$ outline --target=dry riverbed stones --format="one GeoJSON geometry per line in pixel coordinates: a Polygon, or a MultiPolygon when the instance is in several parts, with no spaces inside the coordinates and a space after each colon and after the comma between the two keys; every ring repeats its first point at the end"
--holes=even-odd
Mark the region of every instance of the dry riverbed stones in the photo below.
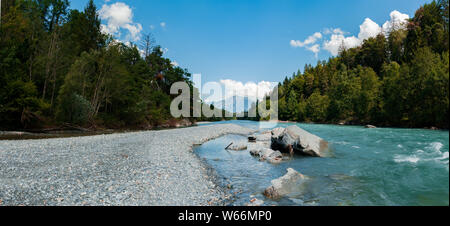
{"type": "Polygon", "coordinates": [[[36,140],[16,140],[0,141],[0,199],[2,205],[11,206],[23,205],[36,206],[46,205],[67,206],[95,205],[118,206],[186,206],[220,205],[231,196],[227,191],[216,185],[214,174],[210,173],[207,165],[192,152],[193,144],[200,144],[227,134],[240,134],[246,136],[255,131],[237,125],[229,124],[217,124],[205,126],[166,130],[124,133],[94,136],[36,140]]]}

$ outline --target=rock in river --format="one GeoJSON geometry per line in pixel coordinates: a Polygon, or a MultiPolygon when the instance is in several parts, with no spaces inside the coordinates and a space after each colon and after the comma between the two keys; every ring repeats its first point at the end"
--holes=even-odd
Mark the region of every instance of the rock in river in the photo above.
{"type": "Polygon", "coordinates": [[[225,149],[228,150],[239,151],[246,150],[247,148],[247,144],[245,143],[232,143],[225,149]]]}
{"type": "Polygon", "coordinates": [[[275,151],[269,148],[264,144],[254,144],[249,146],[249,151],[251,155],[255,156],[260,158],[260,161],[268,161],[269,163],[276,164],[281,163],[283,159],[283,156],[281,152],[277,151],[275,151]]]}
{"type": "Polygon", "coordinates": [[[283,128],[277,128],[273,130],[272,129],[271,148],[274,150],[278,150],[282,152],[292,152],[315,157],[326,157],[328,154],[328,142],[319,137],[308,132],[302,129],[297,126],[290,126],[285,129],[283,128]]]}
{"type": "Polygon", "coordinates": [[[282,159],[282,157],[283,157],[281,152],[272,150],[273,149],[269,149],[265,148],[267,149],[262,149],[259,155],[262,161],[266,160],[277,159],[282,159]]]}
{"type": "Polygon", "coordinates": [[[291,168],[287,168],[287,174],[277,179],[271,181],[271,186],[267,188],[264,192],[265,196],[272,199],[276,199],[288,194],[293,190],[294,190],[296,186],[297,186],[306,179],[306,177],[298,172],[291,168]]]}

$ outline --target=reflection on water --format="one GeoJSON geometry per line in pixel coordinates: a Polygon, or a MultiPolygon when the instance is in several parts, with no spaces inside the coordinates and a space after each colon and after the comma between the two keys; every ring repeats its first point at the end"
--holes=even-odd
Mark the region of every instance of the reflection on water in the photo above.
{"type": "MultiPolygon", "coordinates": [[[[232,185],[232,192],[238,192],[234,205],[244,205],[254,198],[263,199],[266,205],[449,205],[449,131],[437,131],[414,129],[396,129],[390,128],[368,129],[356,126],[346,126],[303,124],[296,124],[305,129],[329,141],[334,154],[333,158],[313,158],[297,156],[292,160],[276,165],[260,161],[252,156],[246,151],[226,151],[225,147],[232,141],[245,141],[246,137],[235,135],[229,135],[209,142],[196,148],[196,153],[207,161],[218,173],[226,179],[224,183],[232,185]],[[290,167],[311,178],[292,193],[279,200],[273,200],[265,199],[262,193],[270,184],[271,180],[283,176],[290,167]]],[[[256,122],[244,121],[231,121],[234,123],[254,129],[260,129],[260,125],[256,122]]],[[[272,126],[290,126],[294,123],[287,123],[272,126]]]]}

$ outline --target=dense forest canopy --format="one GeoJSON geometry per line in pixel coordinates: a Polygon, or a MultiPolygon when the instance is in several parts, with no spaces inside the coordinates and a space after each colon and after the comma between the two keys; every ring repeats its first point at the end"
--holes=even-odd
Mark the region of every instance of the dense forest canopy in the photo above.
{"type": "Polygon", "coordinates": [[[90,0],[83,11],[69,9],[69,0],[1,0],[2,8],[0,32],[0,129],[37,128],[65,123],[84,126],[99,125],[109,127],[125,127],[136,126],[147,128],[160,124],[171,118],[170,109],[170,101],[174,98],[169,94],[171,84],[178,81],[187,81],[190,85],[190,74],[185,70],[174,66],[169,59],[164,58],[160,47],[156,45],[150,35],[146,35],[139,44],[143,52],[134,44],[126,45],[101,32],[100,27],[101,22],[95,4],[90,0]]]}
{"type": "Polygon", "coordinates": [[[440,0],[426,4],[418,9],[413,18],[406,22],[405,28],[398,28],[385,35],[381,33],[376,37],[365,40],[361,46],[349,49],[341,48],[339,55],[326,61],[319,61],[316,66],[306,65],[303,74],[299,71],[279,84],[279,119],[284,120],[335,123],[341,122],[359,124],[369,123],[384,126],[419,127],[431,127],[448,128],[449,104],[449,7],[448,0],[440,0]]]}

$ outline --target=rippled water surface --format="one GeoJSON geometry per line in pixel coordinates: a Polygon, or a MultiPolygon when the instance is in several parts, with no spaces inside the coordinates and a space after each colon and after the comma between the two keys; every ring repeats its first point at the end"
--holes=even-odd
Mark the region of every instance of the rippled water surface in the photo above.
{"type": "Polygon", "coordinates": [[[196,153],[203,158],[225,179],[225,183],[233,185],[232,191],[238,193],[233,205],[244,205],[255,197],[264,201],[266,205],[445,205],[449,205],[449,132],[414,129],[401,129],[387,128],[367,129],[357,126],[344,126],[309,124],[287,123],[274,124],[245,121],[218,122],[219,123],[234,123],[262,131],[276,127],[286,127],[292,125],[296,125],[329,141],[334,157],[328,158],[318,158],[298,157],[278,165],[274,165],[264,162],[260,162],[246,151],[237,152],[233,151],[226,151],[225,147],[231,142],[240,140],[245,141],[246,137],[230,135],[214,140],[196,148],[196,153]],[[301,173],[311,178],[293,193],[279,200],[273,200],[265,199],[262,193],[270,184],[271,180],[284,175],[289,167],[293,168],[301,173]]]}

